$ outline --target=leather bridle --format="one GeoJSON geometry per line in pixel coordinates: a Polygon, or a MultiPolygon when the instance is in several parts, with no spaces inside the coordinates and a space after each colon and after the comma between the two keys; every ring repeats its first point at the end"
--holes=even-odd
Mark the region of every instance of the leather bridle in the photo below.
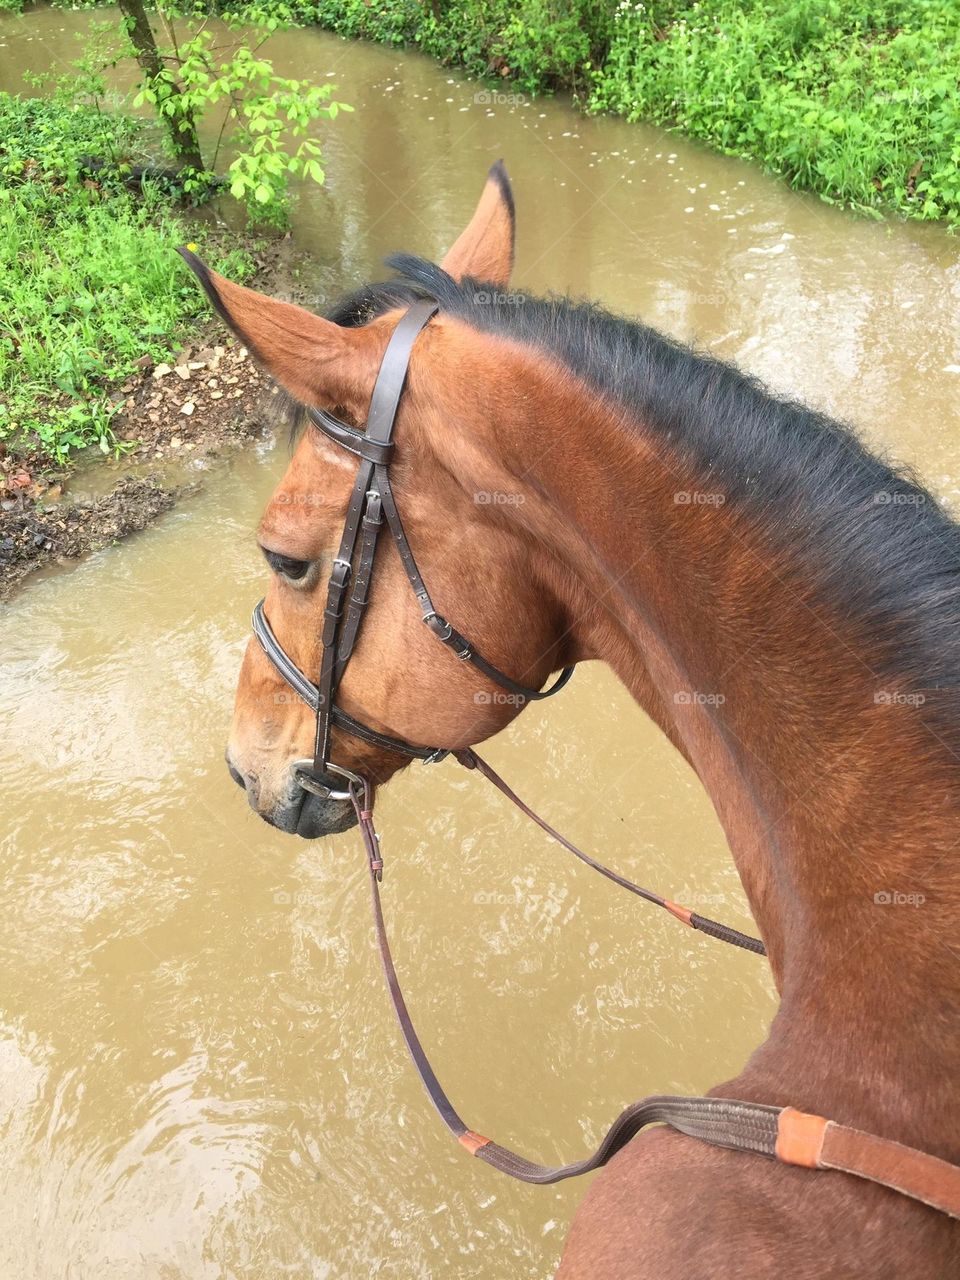
{"type": "Polygon", "coordinates": [[[253,630],[264,652],[281,677],[316,713],[314,755],[293,765],[298,786],[321,797],[352,802],[367,854],[376,931],[390,996],[415,1067],[441,1119],[467,1151],[510,1176],[531,1183],[552,1183],[601,1167],[645,1125],[660,1122],[713,1145],[764,1155],[798,1167],[838,1170],[877,1183],[960,1219],[960,1167],[922,1152],[796,1109],[714,1097],[648,1097],[623,1110],[591,1157],[555,1168],[533,1162],[472,1131],[460,1118],[435,1075],[406,1008],[387,937],[380,894],[383,862],[373,818],[370,780],[329,759],[333,726],[368,744],[429,764],[451,754],[466,768],[477,770],[544,830],[590,867],[691,927],[758,954],[765,954],[764,943],[629,881],[580,850],[531,810],[472,748],[458,750],[417,746],[365,725],[335,705],[334,696],[355,646],[368,599],[379,533],[385,520],[426,624],[437,639],[523,703],[548,697],[561,690],[574,672],[568,666],[545,691],[527,688],[492,665],[435,609],[405,534],[390,482],[394,424],[413,344],[439,308],[433,300],[411,304],[391,334],[375,383],[365,431],[359,431],[320,409],[308,410],[315,427],[360,460],[327,590],[319,681],[315,685],[286,654],[269,625],[262,600],[253,611],[253,630]],[[331,785],[331,775],[344,779],[344,790],[331,785]]]}
{"type": "Polygon", "coordinates": [[[367,603],[379,534],[385,519],[424,622],[434,636],[458,656],[523,703],[550,697],[567,685],[574,667],[565,668],[550,687],[541,691],[524,686],[488,662],[467,639],[435,609],[404,530],[391,485],[389,471],[394,450],[393,429],[414,342],[439,308],[433,300],[414,303],[400,319],[387,344],[373,391],[365,431],[360,432],[320,409],[307,410],[316,428],[361,460],[348,505],[338,551],[329,578],[321,639],[322,649],[319,682],[315,686],[287,656],[271,630],[261,600],[253,614],[253,629],[266,654],[281,675],[317,714],[313,761],[298,761],[294,772],[300,787],[328,799],[347,799],[363,779],[330,759],[331,728],[335,726],[367,743],[423,762],[436,762],[448,755],[447,749],[416,746],[362,724],[334,704],[334,696],[352,654],[367,603]],[[330,773],[346,779],[348,789],[339,791],[329,786],[330,773]]]}

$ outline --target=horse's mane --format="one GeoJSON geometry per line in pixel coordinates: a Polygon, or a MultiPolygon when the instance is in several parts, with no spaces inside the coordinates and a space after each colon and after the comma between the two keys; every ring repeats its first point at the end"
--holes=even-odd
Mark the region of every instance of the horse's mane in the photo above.
{"type": "Polygon", "coordinates": [[[951,748],[960,757],[960,709],[954,692],[960,683],[960,528],[915,478],[871,453],[849,427],[791,400],[774,395],[757,380],[729,364],[673,340],[636,321],[611,314],[594,304],[560,297],[534,298],[474,279],[455,280],[434,263],[399,254],[387,262],[398,273],[394,280],[365,286],[342,300],[327,317],[351,328],[425,296],[436,300],[442,310],[477,329],[543,349],[663,440],[703,476],[703,488],[722,493],[727,504],[743,504],[769,544],[783,548],[803,573],[807,590],[842,617],[864,623],[871,670],[897,690],[923,693],[951,748]]]}

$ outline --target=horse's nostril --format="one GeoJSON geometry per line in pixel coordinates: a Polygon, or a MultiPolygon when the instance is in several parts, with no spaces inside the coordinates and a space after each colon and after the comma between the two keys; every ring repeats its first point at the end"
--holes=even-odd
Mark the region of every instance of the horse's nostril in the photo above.
{"type": "Polygon", "coordinates": [[[246,783],[243,777],[235,767],[228,761],[227,762],[228,771],[231,777],[242,789],[246,789],[246,783]]]}

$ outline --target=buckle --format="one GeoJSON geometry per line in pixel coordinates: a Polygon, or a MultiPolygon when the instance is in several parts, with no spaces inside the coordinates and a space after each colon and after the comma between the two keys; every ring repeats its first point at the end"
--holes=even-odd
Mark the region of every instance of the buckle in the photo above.
{"type": "Polygon", "coordinates": [[[366,502],[363,517],[364,522],[371,525],[381,525],[383,520],[382,509],[382,501],[380,493],[376,490],[370,489],[365,494],[366,502]]]}
{"type": "Polygon", "coordinates": [[[352,566],[350,562],[338,557],[333,560],[331,571],[330,581],[340,588],[345,587],[350,577],[352,570],[352,566]]]}
{"type": "Polygon", "coordinates": [[[450,753],[449,749],[438,748],[422,759],[424,764],[432,764],[440,762],[447,757],[450,753]]]}
{"type": "Polygon", "coordinates": [[[452,637],[453,631],[452,627],[441,615],[437,614],[433,609],[423,615],[423,621],[436,636],[442,641],[446,642],[452,637]]]}

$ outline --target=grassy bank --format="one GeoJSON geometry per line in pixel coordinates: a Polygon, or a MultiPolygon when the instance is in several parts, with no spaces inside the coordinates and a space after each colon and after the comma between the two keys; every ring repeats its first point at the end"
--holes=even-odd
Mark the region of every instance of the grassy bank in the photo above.
{"type": "MultiPolygon", "coordinates": [[[[107,452],[117,445],[111,429],[117,385],[137,369],[138,361],[159,360],[184,341],[208,310],[173,250],[186,240],[204,239],[204,232],[175,209],[173,194],[148,181],[131,185],[130,165],[144,159],[140,126],[127,116],[74,105],[61,99],[23,99],[0,93],[0,440],[14,453],[62,460],[75,451],[93,445],[107,452]],[[107,168],[89,169],[91,156],[110,162],[107,168]]],[[[210,242],[204,255],[238,279],[248,270],[247,254],[210,242]]]]}
{"type": "Polygon", "coordinates": [[[784,0],[774,4],[752,0],[703,0],[699,3],[586,0],[469,0],[461,5],[448,0],[292,0],[296,17],[348,36],[417,46],[432,56],[476,74],[497,74],[524,92],[569,89],[588,110],[609,111],[674,127],[727,153],[756,160],[794,185],[863,211],[896,212],[910,218],[960,220],[960,7],[952,0],[784,0]]]}

